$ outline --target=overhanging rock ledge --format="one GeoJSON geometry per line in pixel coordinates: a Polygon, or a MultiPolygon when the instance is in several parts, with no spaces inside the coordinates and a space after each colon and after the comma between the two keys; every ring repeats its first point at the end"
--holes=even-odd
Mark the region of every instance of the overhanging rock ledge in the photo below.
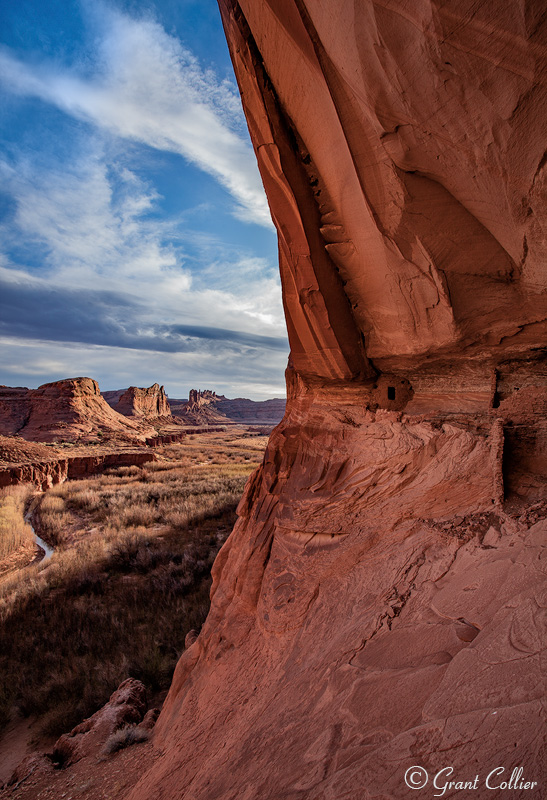
{"type": "MultiPolygon", "coordinates": [[[[544,2],[359,0],[218,0],[253,142],[279,238],[280,267],[291,350],[286,416],[271,436],[262,468],[249,480],[235,529],[215,562],[211,612],[199,637],[182,656],[156,730],[162,756],[131,794],[131,800],[185,798],[196,800],[386,800],[410,796],[403,777],[410,766],[421,765],[431,774],[450,766],[455,780],[480,779],[477,797],[505,796],[484,786],[485,775],[499,766],[508,781],[514,766],[545,789],[544,706],[546,475],[546,231],[547,13],[544,2]]],[[[526,789],[515,789],[512,798],[532,797],[526,789]]]]}

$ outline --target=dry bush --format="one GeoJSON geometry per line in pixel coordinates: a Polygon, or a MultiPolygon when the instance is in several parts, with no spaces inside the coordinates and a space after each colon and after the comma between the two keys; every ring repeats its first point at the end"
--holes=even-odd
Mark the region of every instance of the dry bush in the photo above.
{"type": "Polygon", "coordinates": [[[43,498],[40,505],[42,512],[59,513],[65,511],[65,503],[64,498],[57,493],[47,493],[43,498]]]}
{"type": "Polygon", "coordinates": [[[130,526],[140,525],[145,526],[152,525],[157,519],[157,512],[149,505],[143,502],[123,507],[120,511],[117,521],[118,527],[123,528],[130,526]]]}
{"type": "Polygon", "coordinates": [[[34,515],[34,522],[37,530],[44,540],[53,546],[61,546],[67,539],[72,525],[74,521],[72,514],[66,510],[65,499],[57,486],[57,491],[47,492],[35,510],[34,515]]]}
{"type": "Polygon", "coordinates": [[[67,496],[66,503],[67,507],[74,510],[80,510],[89,513],[97,512],[101,506],[101,497],[97,491],[91,488],[82,488],[77,491],[73,491],[67,496]]]}
{"type": "Polygon", "coordinates": [[[142,728],[139,728],[134,725],[127,725],[119,729],[109,736],[102,749],[103,755],[110,755],[120,750],[137,743],[142,743],[148,741],[150,737],[150,732],[142,728]]]}
{"type": "Polygon", "coordinates": [[[54,546],[60,546],[67,540],[73,520],[72,515],[68,512],[56,512],[40,511],[39,518],[39,533],[46,542],[54,546]]]}
{"type": "Polygon", "coordinates": [[[0,559],[4,559],[20,547],[31,542],[33,538],[32,528],[24,518],[25,503],[29,493],[28,487],[18,486],[1,490],[0,497],[0,559]]]}
{"type": "Polygon", "coordinates": [[[141,467],[134,465],[129,466],[122,466],[109,469],[105,470],[104,475],[108,476],[127,477],[133,476],[136,477],[140,476],[142,471],[141,467]]]}
{"type": "Polygon", "coordinates": [[[190,462],[190,458],[186,457],[182,459],[171,460],[166,462],[159,461],[147,463],[147,472],[161,472],[166,470],[179,469],[189,466],[190,462]]]}

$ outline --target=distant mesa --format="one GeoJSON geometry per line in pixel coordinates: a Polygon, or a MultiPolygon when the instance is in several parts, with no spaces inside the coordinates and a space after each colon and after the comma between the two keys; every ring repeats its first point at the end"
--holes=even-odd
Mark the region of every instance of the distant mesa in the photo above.
{"type": "Polygon", "coordinates": [[[129,419],[113,410],[101,395],[97,381],[86,377],[78,377],[45,384],[36,389],[0,386],[0,435],[11,436],[17,435],[28,441],[46,442],[63,441],[90,441],[102,436],[130,441],[143,441],[155,431],[150,425],[129,419]]]}
{"type": "Polygon", "coordinates": [[[167,430],[172,438],[177,436],[172,429],[182,425],[208,427],[229,424],[256,424],[272,426],[281,421],[285,410],[285,399],[275,399],[259,402],[241,398],[231,400],[210,390],[190,390],[189,400],[168,400],[164,387],[156,383],[147,388],[134,387],[101,393],[97,381],[87,377],[78,377],[45,384],[36,389],[0,386],[0,436],[19,437],[24,440],[44,443],[63,442],[95,443],[99,440],[144,444],[167,430]]]}
{"type": "Polygon", "coordinates": [[[285,398],[276,398],[263,401],[255,401],[244,398],[229,399],[211,390],[201,390],[191,389],[188,400],[174,399],[169,400],[172,414],[190,425],[219,424],[251,424],[274,425],[278,424],[284,416],[286,403],[285,398]]]}
{"type": "Polygon", "coordinates": [[[264,401],[255,401],[244,398],[229,399],[209,389],[204,390],[190,389],[188,399],[168,399],[163,387],[156,383],[148,388],[130,387],[126,389],[102,392],[103,397],[113,410],[130,418],[144,418],[150,421],[167,418],[169,422],[194,426],[215,426],[234,423],[249,424],[275,425],[280,422],[284,415],[286,402],[284,398],[277,398],[264,401]]]}

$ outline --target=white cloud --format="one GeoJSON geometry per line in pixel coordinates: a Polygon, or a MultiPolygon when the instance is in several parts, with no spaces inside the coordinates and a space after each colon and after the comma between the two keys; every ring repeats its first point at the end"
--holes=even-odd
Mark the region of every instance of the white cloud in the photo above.
{"type": "Polygon", "coordinates": [[[211,256],[207,266],[198,264],[194,274],[184,260],[184,239],[195,239],[191,231],[176,229],[174,223],[145,216],[159,198],[154,190],[126,167],[121,168],[107,162],[101,145],[97,144],[73,163],[66,162],[62,168],[39,169],[31,162],[23,160],[12,166],[0,161],[0,176],[15,202],[15,216],[0,229],[6,247],[20,239],[40,249],[41,268],[36,272],[8,262],[5,256],[0,262],[0,277],[8,282],[28,283],[51,289],[112,292],[139,308],[134,328],[143,336],[148,328],[157,330],[159,323],[209,326],[272,337],[284,337],[286,331],[277,269],[263,259],[225,251],[223,245],[210,240],[203,243],[211,256]]]}
{"type": "Polygon", "coordinates": [[[187,397],[189,388],[212,389],[229,397],[240,396],[258,400],[285,396],[285,387],[282,377],[287,356],[279,352],[248,352],[244,360],[240,354],[206,352],[162,353],[98,346],[92,346],[0,337],[0,371],[10,379],[12,385],[30,382],[33,387],[64,377],[88,376],[97,379],[102,390],[120,389],[132,384],[148,386],[156,382],[164,383],[167,392],[172,398],[187,397]],[[279,380],[268,380],[267,374],[279,376],[279,380]]]}
{"type": "Polygon", "coordinates": [[[244,123],[238,99],[231,84],[217,80],[155,22],[132,19],[102,8],[99,42],[91,78],[44,63],[38,67],[19,63],[8,51],[0,51],[0,70],[8,91],[39,98],[94,126],[78,125],[60,158],[20,143],[0,165],[1,186],[14,204],[1,226],[0,279],[4,284],[6,314],[2,331],[11,337],[0,341],[0,368],[5,382],[34,381],[33,385],[65,377],[85,374],[98,379],[103,389],[165,382],[172,396],[183,396],[188,388],[211,388],[231,396],[248,396],[258,399],[284,394],[283,375],[287,354],[282,348],[286,332],[277,266],[242,249],[224,244],[214,234],[189,228],[204,202],[175,219],[159,218],[161,198],[154,186],[127,167],[135,162],[121,155],[130,140],[182,155],[221,182],[238,202],[236,216],[272,227],[252,150],[243,132],[244,123]]]}
{"type": "Polygon", "coordinates": [[[102,5],[100,18],[102,27],[97,56],[98,69],[92,78],[80,76],[76,70],[62,71],[53,64],[28,65],[19,61],[6,50],[0,51],[0,72],[8,91],[37,97],[80,119],[84,119],[121,137],[143,143],[158,149],[178,153],[215,178],[231,193],[238,203],[237,217],[271,227],[269,211],[251,146],[243,134],[242,113],[235,91],[229,82],[219,82],[211,71],[203,71],[196,60],[175,37],[169,36],[159,24],[151,20],[136,20],[102,5]]]}

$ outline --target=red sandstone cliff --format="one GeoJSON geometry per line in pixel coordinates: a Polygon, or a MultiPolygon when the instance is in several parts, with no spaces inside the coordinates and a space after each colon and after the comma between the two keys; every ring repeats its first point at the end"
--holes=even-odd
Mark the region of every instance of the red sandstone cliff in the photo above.
{"type": "Polygon", "coordinates": [[[281,274],[291,349],[287,414],[271,437],[262,468],[251,479],[239,508],[240,520],[215,562],[211,612],[199,637],[182,656],[156,731],[161,757],[131,795],[132,800],[184,797],[194,800],[385,800],[410,797],[404,773],[417,764],[429,772],[428,798],[436,772],[452,767],[445,780],[478,781],[476,797],[503,798],[508,793],[485,785],[487,775],[498,768],[496,788],[517,768],[538,788],[512,788],[511,798],[539,798],[545,794],[545,577],[547,437],[545,344],[547,48],[545,4],[539,1],[439,0],[218,0],[251,134],[279,237],[281,274]]]}
{"type": "Polygon", "coordinates": [[[132,440],[142,440],[156,431],[149,426],[142,426],[115,412],[102,397],[97,382],[89,378],[75,378],[45,384],[34,390],[23,388],[0,387],[0,435],[17,435],[26,440],[42,442],[83,439],[100,433],[132,440]]]}
{"type": "Polygon", "coordinates": [[[102,396],[115,411],[126,416],[157,418],[171,415],[170,407],[163,387],[156,383],[147,388],[131,387],[125,390],[109,391],[102,392],[102,396]]]}

